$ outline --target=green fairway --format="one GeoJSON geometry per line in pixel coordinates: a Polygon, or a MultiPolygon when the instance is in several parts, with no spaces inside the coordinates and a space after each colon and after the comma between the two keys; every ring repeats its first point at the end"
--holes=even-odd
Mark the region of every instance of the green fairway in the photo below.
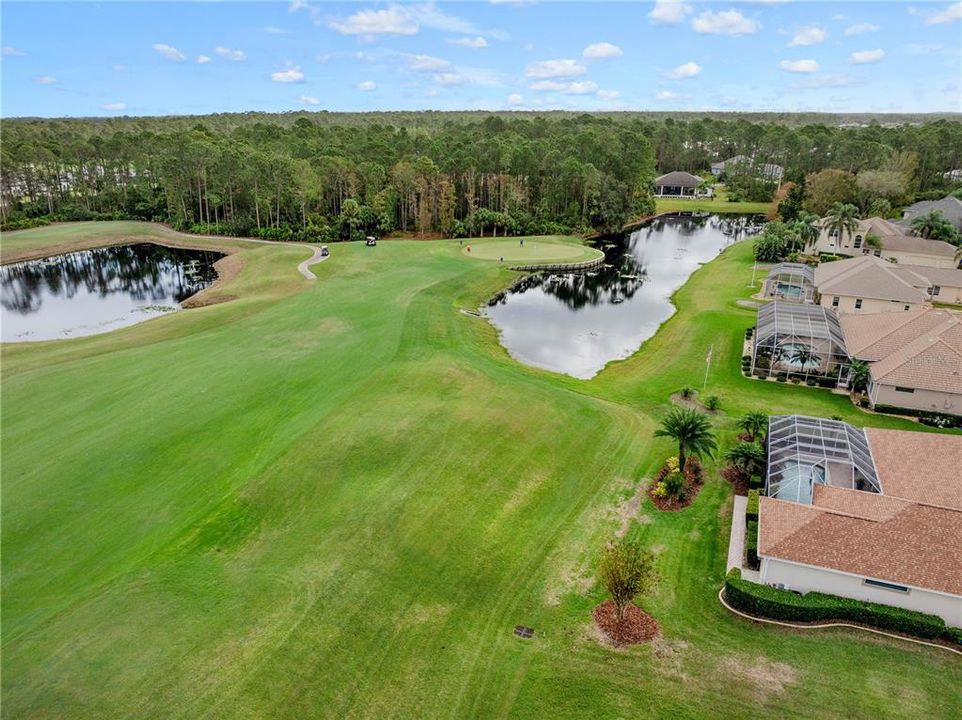
{"type": "MultiPolygon", "coordinates": [[[[743,337],[754,315],[734,302],[750,295],[751,246],[740,242],[703,268],[674,296],[678,311],[639,352],[585,382],[522,366],[509,357],[486,320],[466,314],[518,276],[501,265],[470,259],[456,241],[338,244],[310,282],[296,272],[308,249],[189,238],[186,242],[236,248],[239,273],[216,291],[234,300],[165,316],[102,336],[2,347],[2,689],[4,718],[746,718],[954,718],[962,704],[962,662],[948,653],[848,630],[794,631],[747,623],[719,605],[731,511],[731,488],[713,475],[691,508],[670,514],[625,502],[673,449],[651,435],[672,391],[703,381],[707,348],[714,347],[707,391],[722,398],[716,425],[725,446],[735,438],[734,417],[748,409],[841,416],[854,423],[918,429],[905,419],[860,413],[846,398],[804,387],[746,380],[738,369],[743,337]],[[664,636],[653,645],[615,652],[592,639],[590,611],[604,596],[592,580],[598,549],[623,523],[656,552],[662,583],[642,604],[658,620],[664,636]],[[519,623],[536,629],[535,638],[522,641],[511,632],[519,623]]],[[[181,243],[185,238],[156,226],[101,222],[38,229],[4,236],[4,259],[46,247],[76,247],[139,234],[181,243]]],[[[470,240],[473,249],[517,241],[470,240]]]]}
{"type": "Polygon", "coordinates": [[[565,263],[575,263],[602,258],[603,254],[600,250],[584,245],[580,239],[555,236],[538,236],[534,237],[524,237],[477,239],[463,240],[463,252],[470,257],[477,259],[532,264],[565,263]]]}

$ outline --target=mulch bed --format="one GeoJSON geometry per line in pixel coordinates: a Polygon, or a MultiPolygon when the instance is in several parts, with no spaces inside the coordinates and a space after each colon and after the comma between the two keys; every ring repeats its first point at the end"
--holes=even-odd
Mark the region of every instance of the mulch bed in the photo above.
{"type": "Polygon", "coordinates": [[[617,608],[614,602],[609,599],[596,607],[593,612],[593,617],[598,627],[612,644],[617,647],[636,644],[650,641],[658,635],[659,629],[657,622],[649,615],[632,603],[626,608],[624,618],[620,624],[617,619],[617,608]]]}
{"type": "Polygon", "coordinates": [[[703,485],[703,480],[697,480],[691,476],[687,476],[684,487],[685,495],[683,499],[671,496],[661,498],[653,496],[654,490],[661,477],[657,477],[650,483],[647,489],[648,496],[652,503],[661,511],[678,511],[686,508],[692,504],[697,498],[703,485]]]}

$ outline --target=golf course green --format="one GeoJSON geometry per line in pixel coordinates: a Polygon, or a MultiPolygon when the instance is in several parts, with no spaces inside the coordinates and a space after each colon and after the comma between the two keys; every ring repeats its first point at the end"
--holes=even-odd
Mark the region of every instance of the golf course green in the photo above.
{"type": "MultiPolygon", "coordinates": [[[[744,333],[754,314],[734,302],[751,294],[751,246],[740,242],[697,271],[674,298],[678,311],[640,351],[585,382],[524,366],[510,359],[487,320],[467,314],[518,276],[496,262],[476,262],[456,240],[336,244],[308,281],[295,269],[311,249],[182,236],[158,226],[129,223],[75,224],[5,234],[2,259],[140,238],[232,250],[224,280],[208,292],[212,303],[95,337],[2,345],[2,715],[12,718],[858,718],[956,718],[962,703],[962,661],[948,652],[845,629],[798,631],[753,624],[730,614],[719,604],[731,514],[731,488],[713,473],[692,507],[659,513],[637,488],[672,451],[672,444],[651,434],[679,387],[703,383],[707,348],[714,345],[706,391],[722,399],[713,421],[724,447],[734,441],[736,417],[749,409],[840,416],[854,423],[917,429],[906,420],[862,413],[845,398],[809,388],[746,380],[738,369],[744,333]],[[661,582],[640,604],[659,622],[663,636],[650,644],[619,651],[598,643],[590,612],[605,596],[593,579],[599,548],[619,530],[640,538],[656,553],[661,582]],[[536,629],[531,640],[513,635],[516,624],[536,629]]],[[[472,254],[496,243],[472,240],[472,254]]]]}
{"type": "Polygon", "coordinates": [[[463,251],[467,256],[478,259],[530,264],[575,263],[604,258],[600,250],[584,245],[569,238],[553,236],[540,236],[540,237],[472,239],[464,242],[463,251]]]}

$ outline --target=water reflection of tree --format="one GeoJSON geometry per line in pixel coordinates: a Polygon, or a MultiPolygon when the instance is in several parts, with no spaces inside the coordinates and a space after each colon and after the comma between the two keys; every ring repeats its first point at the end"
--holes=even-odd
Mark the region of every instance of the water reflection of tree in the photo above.
{"type": "Polygon", "coordinates": [[[171,248],[150,244],[138,244],[82,251],[3,267],[0,271],[3,292],[2,303],[6,309],[24,314],[40,309],[44,290],[70,299],[81,289],[101,297],[120,292],[129,294],[134,300],[159,302],[171,298],[176,302],[181,302],[210,284],[217,276],[212,264],[221,256],[217,253],[171,248]]]}

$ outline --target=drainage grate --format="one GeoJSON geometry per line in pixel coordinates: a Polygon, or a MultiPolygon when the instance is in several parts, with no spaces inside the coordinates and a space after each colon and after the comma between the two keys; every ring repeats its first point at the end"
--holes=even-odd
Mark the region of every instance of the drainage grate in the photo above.
{"type": "Polygon", "coordinates": [[[531,638],[534,633],[534,629],[524,626],[519,625],[514,628],[514,634],[522,638],[531,638]]]}

